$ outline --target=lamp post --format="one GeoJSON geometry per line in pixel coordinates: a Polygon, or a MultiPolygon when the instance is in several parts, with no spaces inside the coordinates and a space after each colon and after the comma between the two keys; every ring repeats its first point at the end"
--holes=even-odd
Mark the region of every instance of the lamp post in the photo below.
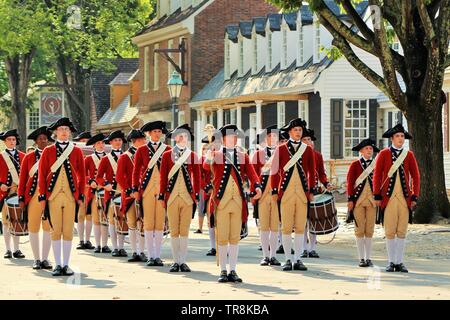
{"type": "Polygon", "coordinates": [[[168,84],[169,93],[172,100],[172,110],[173,126],[172,130],[178,126],[178,112],[176,103],[179,98],[181,94],[181,90],[184,83],[183,82],[179,73],[175,71],[174,70],[171,77],[168,81],[167,86],[168,84]]]}

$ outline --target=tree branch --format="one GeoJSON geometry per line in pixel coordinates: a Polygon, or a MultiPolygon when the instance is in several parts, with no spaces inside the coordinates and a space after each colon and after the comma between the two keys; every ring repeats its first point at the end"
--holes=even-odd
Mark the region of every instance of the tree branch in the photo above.
{"type": "Polygon", "coordinates": [[[430,44],[431,48],[435,46],[434,40],[436,35],[434,29],[433,24],[428,13],[424,0],[416,0],[417,2],[417,7],[419,15],[423,25],[423,29],[426,36],[427,40],[430,44]]]}
{"type": "Polygon", "coordinates": [[[448,68],[449,66],[450,68],[450,55],[449,53],[446,57],[446,59],[444,65],[444,69],[448,68]]]}
{"type": "Polygon", "coordinates": [[[343,6],[348,15],[349,15],[354,23],[358,28],[365,38],[370,41],[373,41],[375,36],[373,32],[367,25],[358,13],[352,4],[350,0],[339,0],[339,1],[343,6]]]}

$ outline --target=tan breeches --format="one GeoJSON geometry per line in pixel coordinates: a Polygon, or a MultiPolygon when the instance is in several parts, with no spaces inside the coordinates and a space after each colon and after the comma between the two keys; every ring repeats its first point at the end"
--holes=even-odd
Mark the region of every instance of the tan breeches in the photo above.
{"type": "Polygon", "coordinates": [[[371,238],[373,237],[376,218],[376,208],[368,200],[364,200],[361,204],[355,207],[353,211],[355,220],[355,236],[359,238],[365,237],[367,238],[371,238]]]}
{"type": "Polygon", "coordinates": [[[268,194],[263,196],[258,202],[258,210],[260,226],[260,231],[267,231],[278,232],[280,219],[279,218],[279,214],[277,201],[273,200],[270,194],[268,194]]]}
{"type": "Polygon", "coordinates": [[[136,229],[136,223],[137,219],[136,214],[136,208],[134,202],[130,207],[126,213],[127,220],[127,224],[129,229],[136,229]]]}
{"type": "Polygon", "coordinates": [[[189,233],[189,229],[192,218],[193,204],[187,204],[182,198],[177,196],[173,201],[171,201],[167,208],[168,221],[171,237],[187,237],[189,233]]]}
{"type": "Polygon", "coordinates": [[[27,210],[28,212],[28,228],[30,233],[38,233],[40,232],[41,224],[43,230],[49,232],[50,230],[50,226],[48,220],[42,220],[42,211],[41,206],[38,200],[38,194],[37,191],[28,204],[27,210]]]}
{"type": "Polygon", "coordinates": [[[286,235],[292,233],[294,227],[296,234],[303,234],[305,228],[308,208],[307,203],[302,200],[298,196],[294,196],[287,199],[284,197],[282,198],[280,206],[281,213],[282,233],[286,235]]]}
{"type": "Polygon", "coordinates": [[[82,223],[86,220],[90,221],[92,220],[92,210],[90,215],[88,215],[86,213],[86,205],[84,200],[83,203],[79,208],[78,213],[78,223],[82,223]]]}
{"type": "Polygon", "coordinates": [[[225,205],[219,205],[216,211],[216,232],[218,244],[220,246],[231,244],[232,245],[236,245],[240,240],[240,235],[242,224],[242,202],[233,199],[225,205]]]}
{"type": "Polygon", "coordinates": [[[62,236],[62,239],[68,241],[72,240],[73,236],[73,231],[75,216],[75,211],[76,207],[75,202],[72,195],[67,195],[64,193],[60,193],[50,201],[49,199],[49,206],[51,222],[52,226],[51,233],[52,240],[60,240],[62,236]]]}
{"type": "Polygon", "coordinates": [[[392,196],[387,205],[384,212],[384,221],[385,235],[387,239],[394,239],[396,235],[398,238],[405,239],[408,227],[409,213],[409,209],[407,205],[406,201],[403,196],[392,196]]]}
{"type": "Polygon", "coordinates": [[[144,231],[163,231],[165,223],[165,210],[162,205],[160,201],[158,201],[158,195],[154,193],[150,192],[142,199],[143,210],[144,214],[144,231]]]}

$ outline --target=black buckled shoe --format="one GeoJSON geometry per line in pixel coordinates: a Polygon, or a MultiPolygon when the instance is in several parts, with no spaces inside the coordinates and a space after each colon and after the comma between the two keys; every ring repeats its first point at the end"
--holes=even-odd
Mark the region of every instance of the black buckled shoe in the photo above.
{"type": "Polygon", "coordinates": [[[269,264],[272,266],[279,266],[282,264],[274,257],[273,256],[270,260],[269,264]]]}
{"type": "Polygon", "coordinates": [[[63,271],[61,266],[59,265],[58,264],[52,272],[52,276],[61,276],[63,275],[63,271]]]}
{"type": "Polygon", "coordinates": [[[112,252],[110,248],[108,246],[104,246],[103,248],[102,246],[101,252],[104,253],[110,253],[112,252]]]}
{"type": "Polygon", "coordinates": [[[41,263],[41,269],[45,269],[48,270],[52,269],[52,266],[48,260],[43,260],[41,263]]]}
{"type": "Polygon", "coordinates": [[[320,258],[318,254],[315,250],[311,250],[313,251],[309,252],[309,257],[312,258],[320,258]]]}
{"type": "Polygon", "coordinates": [[[180,268],[179,264],[177,263],[173,263],[170,268],[169,271],[170,272],[179,272],[180,268]]]}
{"type": "Polygon", "coordinates": [[[301,260],[298,260],[294,263],[293,268],[294,270],[305,271],[307,271],[307,267],[303,264],[301,260]]]}
{"type": "Polygon", "coordinates": [[[90,250],[95,249],[95,248],[90,241],[86,241],[84,245],[85,249],[86,249],[90,250]]]}
{"type": "Polygon", "coordinates": [[[258,251],[262,251],[262,246],[260,245],[259,244],[258,251]]]}
{"type": "Polygon", "coordinates": [[[155,266],[155,262],[154,258],[151,258],[147,261],[146,266],[155,266]]]}
{"type": "Polygon", "coordinates": [[[263,266],[268,266],[270,262],[270,259],[267,257],[263,258],[260,262],[260,265],[263,266]]]}
{"type": "Polygon", "coordinates": [[[80,241],[76,248],[78,250],[82,250],[86,249],[85,246],[85,245],[84,241],[80,241]]]}
{"type": "Polygon", "coordinates": [[[308,251],[306,250],[304,250],[301,256],[301,258],[307,258],[308,256],[308,251]]]}
{"type": "Polygon", "coordinates": [[[224,283],[228,282],[228,277],[227,272],[226,270],[222,270],[218,279],[219,284],[220,283],[224,283]]]}
{"type": "Polygon", "coordinates": [[[113,257],[120,257],[120,254],[118,249],[114,249],[111,254],[113,257]]]}
{"type": "Polygon", "coordinates": [[[119,256],[122,257],[128,257],[128,255],[125,249],[120,249],[119,252],[119,256]]]}
{"type": "Polygon", "coordinates": [[[64,266],[62,269],[62,275],[65,276],[70,276],[74,275],[74,273],[68,266],[64,266]]]}
{"type": "Polygon", "coordinates": [[[4,258],[7,259],[11,259],[12,257],[12,252],[9,250],[8,249],[4,255],[4,258]]]}
{"type": "Polygon", "coordinates": [[[365,262],[367,267],[373,267],[373,264],[371,260],[369,259],[368,258],[365,262]]]}
{"type": "Polygon", "coordinates": [[[406,266],[402,263],[395,265],[395,271],[397,272],[408,273],[408,268],[407,270],[406,266]]]}
{"type": "Polygon", "coordinates": [[[207,252],[206,256],[216,256],[216,250],[217,249],[213,248],[211,249],[207,252]]]}
{"type": "Polygon", "coordinates": [[[139,258],[140,256],[140,261],[143,262],[147,262],[148,259],[146,255],[144,255],[146,254],[142,252],[141,254],[140,252],[139,258]]]}
{"type": "Polygon", "coordinates": [[[277,254],[284,254],[284,250],[283,245],[280,245],[276,251],[277,254]]]}
{"type": "Polygon", "coordinates": [[[133,256],[129,259],[128,258],[128,262],[141,262],[141,259],[139,255],[135,252],[131,255],[133,256]]]}
{"type": "Polygon", "coordinates": [[[228,275],[228,281],[231,282],[236,282],[241,283],[242,281],[242,279],[237,275],[236,271],[232,270],[228,275]]]}
{"type": "Polygon", "coordinates": [[[394,263],[391,262],[386,266],[385,271],[388,272],[395,272],[395,267],[394,263]]]}
{"type": "Polygon", "coordinates": [[[367,264],[365,260],[364,259],[360,259],[360,261],[358,265],[360,267],[367,267],[367,264]]]}
{"type": "Polygon", "coordinates": [[[22,259],[26,257],[25,256],[20,250],[16,250],[13,254],[13,257],[18,259],[22,259]]]}
{"type": "Polygon", "coordinates": [[[102,252],[102,248],[99,246],[95,248],[94,253],[101,253],[102,252]]]}
{"type": "Polygon", "coordinates": [[[289,271],[293,270],[293,268],[291,260],[287,260],[283,266],[282,265],[282,270],[285,271],[289,271]]]}
{"type": "Polygon", "coordinates": [[[35,260],[32,267],[34,270],[38,270],[41,269],[41,261],[39,260],[35,260]]]}
{"type": "Polygon", "coordinates": [[[154,266],[156,266],[160,267],[164,266],[164,265],[163,261],[159,258],[155,258],[154,261],[154,266]]]}
{"type": "Polygon", "coordinates": [[[191,270],[186,263],[182,263],[180,266],[180,271],[183,272],[191,272],[191,270]]]}
{"type": "Polygon", "coordinates": [[[198,229],[193,233],[198,234],[202,234],[202,230],[198,229]]]}

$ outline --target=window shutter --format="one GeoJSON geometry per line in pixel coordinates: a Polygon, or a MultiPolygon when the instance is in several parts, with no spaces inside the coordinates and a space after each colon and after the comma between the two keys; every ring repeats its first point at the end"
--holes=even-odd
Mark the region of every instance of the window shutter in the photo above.
{"type": "Polygon", "coordinates": [[[376,99],[370,99],[369,102],[369,136],[372,140],[377,141],[377,117],[378,103],[376,99]]]}
{"type": "Polygon", "coordinates": [[[315,94],[309,94],[308,105],[308,113],[309,117],[308,122],[308,128],[314,129],[315,135],[317,139],[315,142],[315,149],[321,152],[321,98],[318,92],[315,94]]]}
{"type": "Polygon", "coordinates": [[[331,141],[331,159],[343,159],[343,99],[331,99],[331,138],[330,143],[331,141]]]}

